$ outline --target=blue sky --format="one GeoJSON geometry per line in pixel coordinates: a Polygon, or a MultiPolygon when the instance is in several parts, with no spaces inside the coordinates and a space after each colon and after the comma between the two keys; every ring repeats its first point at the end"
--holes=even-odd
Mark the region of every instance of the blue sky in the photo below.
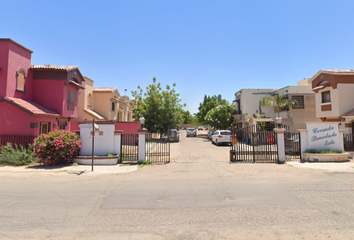
{"type": "Polygon", "coordinates": [[[204,95],[221,95],[232,103],[235,92],[243,88],[279,88],[289,85],[294,85],[303,78],[312,77],[319,69],[354,69],[354,0],[305,0],[295,0],[199,1],[188,0],[171,1],[167,0],[121,1],[37,1],[2,1],[0,18],[1,22],[0,38],[10,38],[34,51],[31,64],[76,65],[83,75],[95,80],[94,87],[116,87],[123,95],[126,88],[128,95],[140,85],[144,87],[152,83],[153,76],[163,85],[176,83],[182,102],[187,104],[186,110],[196,113],[204,95]]]}

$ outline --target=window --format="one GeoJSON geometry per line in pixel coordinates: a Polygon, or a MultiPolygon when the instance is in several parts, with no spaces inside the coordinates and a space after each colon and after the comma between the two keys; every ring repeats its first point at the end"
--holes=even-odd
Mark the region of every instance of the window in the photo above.
{"type": "Polygon", "coordinates": [[[59,129],[64,130],[66,130],[67,124],[67,122],[60,122],[59,125],[59,129]]]}
{"type": "Polygon", "coordinates": [[[48,134],[50,131],[50,122],[41,122],[40,125],[40,134],[48,134]]]}
{"type": "Polygon", "coordinates": [[[292,96],[292,100],[295,100],[297,102],[297,106],[292,106],[293,109],[303,109],[305,108],[304,103],[304,96],[292,96]]]}
{"type": "Polygon", "coordinates": [[[114,111],[115,111],[115,103],[113,101],[111,104],[111,110],[114,111]]]}
{"type": "Polygon", "coordinates": [[[324,91],[326,92],[322,92],[321,95],[322,99],[322,103],[327,103],[331,102],[331,100],[330,91],[324,91]]]}
{"type": "Polygon", "coordinates": [[[68,108],[66,109],[73,111],[75,107],[75,91],[73,89],[69,89],[68,96],[68,108]]]}
{"type": "Polygon", "coordinates": [[[17,81],[16,90],[21,92],[25,92],[26,79],[27,75],[25,70],[22,68],[20,68],[17,72],[17,81]]]}
{"type": "Polygon", "coordinates": [[[92,97],[90,93],[88,96],[87,102],[87,106],[88,108],[91,107],[92,97]]]}

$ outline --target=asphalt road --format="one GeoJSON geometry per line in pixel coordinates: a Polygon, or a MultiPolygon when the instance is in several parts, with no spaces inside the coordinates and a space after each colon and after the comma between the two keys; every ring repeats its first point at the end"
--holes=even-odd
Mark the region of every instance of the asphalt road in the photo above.
{"type": "Polygon", "coordinates": [[[229,147],[212,145],[202,134],[195,138],[186,138],[182,130],[180,143],[171,143],[171,163],[164,165],[145,166],[137,171],[123,174],[82,175],[63,173],[52,174],[26,173],[0,174],[0,239],[184,239],[354,239],[354,173],[335,173],[305,168],[297,168],[284,164],[229,164],[228,157],[229,147]]]}

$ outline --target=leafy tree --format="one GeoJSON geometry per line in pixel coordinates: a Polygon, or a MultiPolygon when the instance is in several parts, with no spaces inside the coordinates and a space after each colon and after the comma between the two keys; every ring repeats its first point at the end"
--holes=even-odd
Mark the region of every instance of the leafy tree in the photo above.
{"type": "MultiPolygon", "coordinates": [[[[153,80],[153,84],[149,84],[146,88],[146,92],[144,92],[142,88],[138,85],[138,90],[132,92],[132,94],[135,99],[137,107],[132,110],[134,114],[134,118],[137,122],[139,120],[140,116],[144,116],[145,120],[145,127],[151,132],[158,132],[162,133],[166,131],[171,128],[179,128],[182,121],[182,106],[181,101],[179,98],[179,93],[176,93],[175,89],[170,87],[169,85],[166,85],[166,90],[163,90],[160,83],[156,83],[156,79],[154,76],[153,80]]],[[[177,86],[174,82],[173,87],[177,86]]]]}
{"type": "Polygon", "coordinates": [[[190,113],[188,109],[187,111],[182,110],[182,120],[183,118],[182,123],[185,124],[191,124],[193,119],[193,117],[190,113]]]}
{"type": "Polygon", "coordinates": [[[209,123],[210,125],[211,126],[216,128],[217,129],[226,129],[230,127],[231,127],[235,120],[232,114],[235,110],[233,106],[229,104],[225,104],[223,105],[219,105],[215,107],[208,112],[205,117],[205,121],[209,123]]]}
{"type": "Polygon", "coordinates": [[[223,97],[219,94],[219,95],[210,96],[204,95],[204,99],[202,103],[201,101],[199,108],[198,107],[199,112],[197,113],[197,117],[200,123],[203,125],[208,123],[205,119],[206,114],[212,109],[219,105],[226,105],[228,104],[227,100],[221,98],[223,97]]]}
{"type": "Polygon", "coordinates": [[[268,106],[273,107],[277,112],[279,117],[279,115],[280,111],[289,107],[290,106],[297,106],[297,101],[295,100],[291,100],[285,99],[283,95],[281,95],[278,93],[277,93],[273,96],[267,96],[262,99],[262,101],[261,105],[264,106],[268,106]]]}

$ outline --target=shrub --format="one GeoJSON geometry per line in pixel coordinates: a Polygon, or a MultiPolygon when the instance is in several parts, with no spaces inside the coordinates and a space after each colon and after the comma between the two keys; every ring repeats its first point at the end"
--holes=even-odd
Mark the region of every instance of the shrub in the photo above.
{"type": "Polygon", "coordinates": [[[14,148],[11,143],[7,143],[7,145],[1,147],[0,156],[3,160],[1,164],[14,166],[18,166],[27,165],[34,162],[34,155],[32,149],[33,149],[33,145],[31,143],[27,149],[21,145],[19,147],[16,143],[14,148]]]}
{"type": "Polygon", "coordinates": [[[305,151],[307,152],[305,153],[309,153],[322,154],[339,154],[343,153],[342,151],[338,151],[326,150],[310,149],[309,149],[305,151]]]}
{"type": "Polygon", "coordinates": [[[47,134],[43,134],[38,137],[34,140],[34,155],[38,158],[40,163],[42,163],[46,165],[50,165],[67,164],[72,162],[72,159],[78,155],[81,147],[81,142],[80,137],[75,134],[71,132],[63,130],[57,130],[47,134]]]}

